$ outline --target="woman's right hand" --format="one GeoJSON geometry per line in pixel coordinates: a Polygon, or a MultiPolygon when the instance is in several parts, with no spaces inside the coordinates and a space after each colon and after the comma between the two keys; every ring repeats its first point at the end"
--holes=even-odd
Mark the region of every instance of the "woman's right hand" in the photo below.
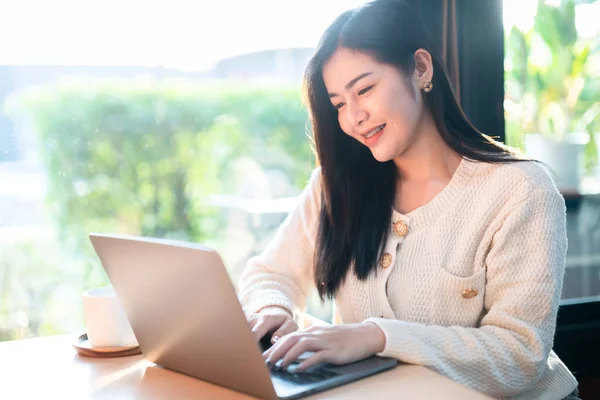
{"type": "Polygon", "coordinates": [[[257,313],[251,314],[248,319],[253,334],[257,342],[265,335],[272,332],[272,337],[271,342],[274,343],[283,336],[296,331],[299,329],[298,325],[293,319],[291,314],[284,308],[277,306],[270,306],[264,308],[257,313]]]}

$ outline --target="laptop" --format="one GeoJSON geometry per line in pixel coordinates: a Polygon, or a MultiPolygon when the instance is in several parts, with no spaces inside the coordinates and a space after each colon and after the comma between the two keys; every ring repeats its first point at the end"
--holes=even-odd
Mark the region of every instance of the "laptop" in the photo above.
{"type": "Polygon", "coordinates": [[[261,399],[294,399],[360,379],[394,367],[398,360],[374,356],[357,362],[341,365],[322,363],[302,372],[296,372],[297,361],[284,370],[276,367],[269,369],[265,364],[262,354],[263,348],[255,340],[222,260],[216,251],[200,244],[161,239],[91,233],[90,240],[122,305],[145,358],[161,367],[235,390],[261,399]]]}

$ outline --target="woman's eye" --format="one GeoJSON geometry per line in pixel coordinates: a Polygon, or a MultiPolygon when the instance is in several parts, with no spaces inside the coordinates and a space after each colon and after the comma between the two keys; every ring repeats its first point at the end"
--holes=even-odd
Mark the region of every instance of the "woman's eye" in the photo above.
{"type": "Polygon", "coordinates": [[[338,103],[334,105],[334,108],[338,110],[346,103],[338,103]]]}
{"type": "Polygon", "coordinates": [[[369,87],[364,88],[360,90],[359,89],[358,95],[362,95],[367,92],[371,89],[373,88],[373,86],[369,86],[369,87]]]}

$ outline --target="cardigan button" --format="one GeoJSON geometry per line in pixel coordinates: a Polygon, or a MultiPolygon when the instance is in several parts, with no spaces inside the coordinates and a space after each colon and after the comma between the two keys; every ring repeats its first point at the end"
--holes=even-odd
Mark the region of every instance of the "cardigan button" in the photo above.
{"type": "Polygon", "coordinates": [[[408,228],[407,224],[403,221],[399,220],[393,223],[393,231],[396,236],[398,236],[402,237],[406,236],[408,232],[408,228]]]}
{"type": "Polygon", "coordinates": [[[478,295],[478,290],[473,288],[468,288],[470,289],[466,289],[462,292],[462,296],[467,299],[470,299],[478,295]]]}
{"type": "Polygon", "coordinates": [[[390,253],[385,253],[381,258],[380,263],[381,267],[386,268],[390,267],[393,261],[392,256],[390,253]]]}

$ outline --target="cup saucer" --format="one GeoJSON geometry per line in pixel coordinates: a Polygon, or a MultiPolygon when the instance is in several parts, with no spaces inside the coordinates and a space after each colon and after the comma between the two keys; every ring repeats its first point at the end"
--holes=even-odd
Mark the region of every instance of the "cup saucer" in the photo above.
{"type": "Polygon", "coordinates": [[[88,339],[87,332],[76,337],[72,344],[76,351],[81,355],[91,357],[103,357],[101,358],[130,356],[134,355],[141,354],[141,350],[139,345],[122,347],[114,347],[96,348],[92,347],[88,339]]]}

